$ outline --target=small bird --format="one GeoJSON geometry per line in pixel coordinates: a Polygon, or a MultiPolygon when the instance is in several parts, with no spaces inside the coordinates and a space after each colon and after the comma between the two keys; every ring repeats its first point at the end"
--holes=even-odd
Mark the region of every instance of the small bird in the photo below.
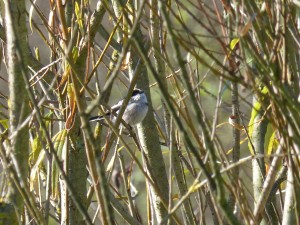
{"type": "MultiPolygon", "coordinates": [[[[138,89],[134,89],[132,93],[132,95],[127,105],[123,115],[122,118],[127,124],[131,125],[135,125],[143,121],[148,111],[148,103],[147,98],[143,90],[138,89]]],[[[111,107],[111,111],[105,114],[107,115],[104,116],[109,116],[113,114],[118,114],[124,100],[125,99],[118,101],[118,103],[111,107]]],[[[105,117],[101,116],[96,116],[89,119],[90,122],[95,121],[103,121],[105,117]]],[[[113,123],[116,118],[114,117],[112,121],[113,121],[113,123]]]]}

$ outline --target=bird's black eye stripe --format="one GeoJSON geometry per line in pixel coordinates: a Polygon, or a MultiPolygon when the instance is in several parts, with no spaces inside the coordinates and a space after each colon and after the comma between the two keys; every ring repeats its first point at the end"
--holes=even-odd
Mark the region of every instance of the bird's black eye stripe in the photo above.
{"type": "Polygon", "coordinates": [[[139,94],[143,93],[143,91],[139,89],[134,89],[136,90],[133,90],[132,96],[137,96],[135,95],[139,94]]]}

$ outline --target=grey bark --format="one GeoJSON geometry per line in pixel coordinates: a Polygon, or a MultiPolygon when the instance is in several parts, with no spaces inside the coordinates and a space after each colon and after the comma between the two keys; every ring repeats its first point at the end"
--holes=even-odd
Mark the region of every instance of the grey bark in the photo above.
{"type": "MultiPolygon", "coordinates": [[[[18,176],[21,186],[25,186],[29,169],[28,165],[29,149],[29,143],[28,122],[25,126],[21,126],[28,117],[29,113],[29,103],[23,73],[27,73],[28,47],[26,21],[27,20],[25,4],[24,0],[16,0],[14,1],[5,1],[5,13],[7,49],[7,55],[9,83],[9,93],[10,105],[9,112],[10,124],[9,128],[11,149],[9,153],[18,176]]],[[[10,197],[15,207],[20,214],[23,208],[22,209],[24,203],[22,198],[12,186],[10,192],[10,197]]]]}

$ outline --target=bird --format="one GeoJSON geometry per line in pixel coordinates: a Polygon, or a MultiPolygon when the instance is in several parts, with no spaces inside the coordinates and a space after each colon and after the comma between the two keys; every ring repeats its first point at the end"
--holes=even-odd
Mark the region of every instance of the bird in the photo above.
{"type": "MultiPolygon", "coordinates": [[[[135,125],[142,122],[144,119],[148,111],[148,101],[144,91],[140,89],[135,88],[123,114],[122,118],[125,122],[131,126],[135,125]]],[[[111,120],[114,122],[116,118],[114,115],[117,115],[121,107],[124,100],[125,99],[122,99],[116,104],[111,107],[111,111],[108,112],[104,115],[107,116],[113,115],[113,119],[111,120]]],[[[104,116],[94,116],[89,119],[90,122],[99,121],[97,122],[104,121],[104,116]]]]}

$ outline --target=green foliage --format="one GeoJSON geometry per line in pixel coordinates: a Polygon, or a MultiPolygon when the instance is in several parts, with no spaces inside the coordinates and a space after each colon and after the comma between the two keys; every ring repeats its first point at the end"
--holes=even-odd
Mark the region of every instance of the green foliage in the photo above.
{"type": "MultiPolygon", "coordinates": [[[[67,129],[66,131],[65,129],[60,131],[52,138],[53,146],[54,144],[54,148],[59,159],[60,160],[62,161],[63,157],[63,155],[66,155],[67,148],[66,144],[67,140],[67,129]]],[[[52,195],[53,199],[57,199],[59,196],[59,175],[60,173],[58,169],[55,161],[53,159],[52,164],[52,195]]]]}
{"type": "MultiPolygon", "coordinates": [[[[298,198],[288,204],[276,195],[277,185],[287,178],[282,161],[287,162],[287,169],[294,181],[298,180],[299,163],[296,157],[300,139],[299,34],[299,8],[294,1],[244,1],[242,5],[237,1],[232,4],[222,1],[211,2],[187,1],[142,1],[135,5],[130,1],[83,1],[39,1],[27,2],[27,10],[18,11],[14,1],[9,2],[11,7],[1,7],[5,10],[11,9],[19,13],[28,12],[26,21],[19,18],[14,30],[20,30],[16,37],[25,37],[26,48],[19,49],[21,43],[13,42],[18,51],[10,55],[7,47],[14,35],[7,33],[7,17],[2,17],[3,25],[0,36],[3,40],[4,65],[1,69],[0,87],[26,80],[26,92],[34,95],[31,100],[23,100],[24,93],[18,95],[21,109],[8,119],[8,111],[12,109],[11,93],[1,93],[0,106],[1,160],[4,171],[14,181],[16,192],[22,193],[24,204],[16,214],[22,223],[52,224],[145,224],[150,223],[167,224],[245,224],[258,223],[263,218],[271,224],[274,220],[268,210],[270,205],[278,212],[276,220],[281,224],[286,213],[281,209],[287,205],[298,207],[298,198]],[[133,86],[144,89],[149,97],[149,113],[145,121],[132,129],[120,129],[109,123],[90,123],[87,118],[99,114],[104,115],[119,98],[127,96],[133,86]],[[18,156],[13,150],[15,145],[14,137],[23,132],[30,137],[30,147],[20,146],[30,157],[19,161],[29,166],[30,174],[23,180],[19,178],[18,156]],[[260,169],[273,164],[278,158],[277,169],[261,170],[257,196],[253,195],[256,182],[251,164],[260,163],[260,169]],[[10,56],[21,74],[16,80],[7,81],[5,67],[10,56]],[[263,137],[264,143],[256,144],[265,152],[255,156],[251,144],[254,135],[263,137]],[[263,134],[256,135],[257,127],[268,120],[268,128],[263,130],[263,134]],[[16,28],[25,21],[29,22],[30,31],[16,28]],[[60,216],[56,221],[48,219],[56,208],[60,216]],[[28,116],[22,117],[24,105],[33,109],[28,116]],[[24,208],[32,221],[25,221],[24,208]],[[34,49],[35,54],[25,53],[24,49],[34,49]],[[10,125],[13,121],[16,125],[16,130],[12,131],[10,125]],[[233,213],[235,209],[242,215],[238,217],[233,213]],[[131,196],[134,189],[139,196],[131,196]],[[273,155],[281,149],[280,156],[273,155]],[[249,141],[247,146],[242,144],[245,140],[249,141]],[[115,217],[115,210],[121,217],[115,217]]],[[[0,204],[0,224],[13,214],[5,210],[11,203],[0,204]]],[[[3,173],[3,181],[0,188],[4,197],[10,188],[3,173]]],[[[293,190],[299,190],[299,185],[295,182],[293,190]]]]}
{"type": "Polygon", "coordinates": [[[0,124],[6,129],[10,128],[9,127],[9,120],[7,119],[3,119],[5,120],[0,120],[0,124]]]}
{"type": "MultiPolygon", "coordinates": [[[[251,113],[251,115],[248,126],[248,132],[250,137],[252,137],[253,130],[256,124],[255,125],[255,120],[258,114],[258,113],[262,113],[262,103],[264,100],[264,99],[268,93],[268,91],[267,87],[263,87],[259,96],[261,97],[258,100],[256,96],[255,98],[256,98],[253,105],[251,113]]],[[[254,155],[254,152],[251,144],[249,140],[248,144],[249,150],[252,155],[254,155]]],[[[256,123],[260,123],[262,121],[256,121],[256,123]]]]}
{"type": "Polygon", "coordinates": [[[80,7],[78,2],[76,0],[75,5],[75,14],[77,21],[78,25],[82,35],[84,35],[85,31],[84,33],[84,29],[83,20],[81,7],[80,7]]]}

